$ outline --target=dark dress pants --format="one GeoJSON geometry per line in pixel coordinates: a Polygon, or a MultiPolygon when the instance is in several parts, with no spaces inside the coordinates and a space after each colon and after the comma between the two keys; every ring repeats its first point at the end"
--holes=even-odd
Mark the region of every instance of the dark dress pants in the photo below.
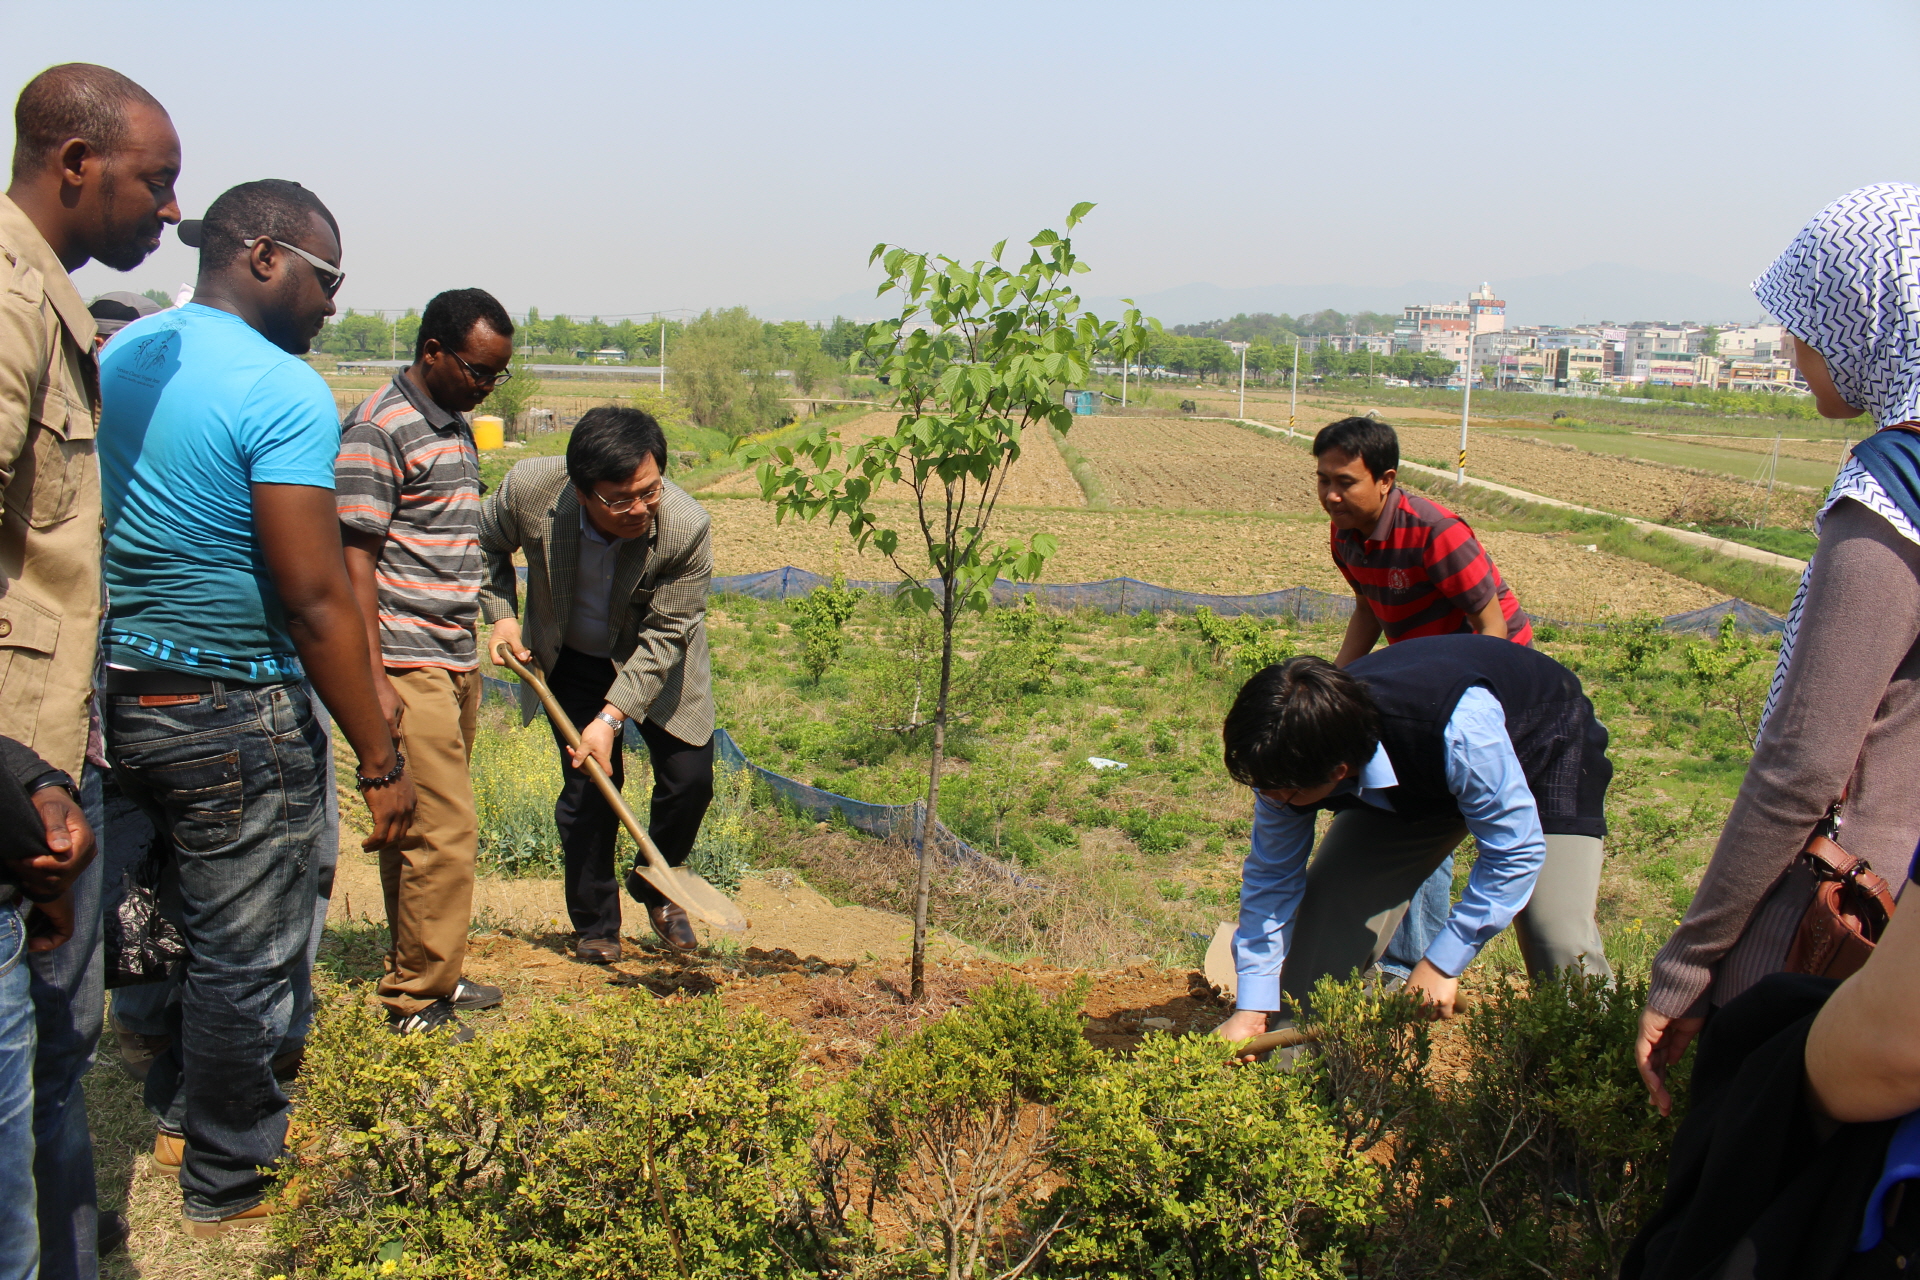
{"type": "MultiPolygon", "coordinates": [[[[563,785],[554,810],[563,852],[566,901],[573,929],[584,939],[618,939],[621,931],[620,880],[614,861],[620,821],[586,772],[571,767],[557,728],[554,735],[562,750],[563,785]]],[[[639,726],[655,774],[647,833],[671,866],[683,865],[692,850],[703,818],[713,794],[713,743],[692,746],[649,720],[639,726]]],[[[577,729],[584,729],[602,708],[617,671],[612,661],[563,648],[547,679],[554,696],[577,729]]],[[[624,784],[622,734],[616,737],[612,758],[612,779],[617,788],[624,784]]],[[[642,882],[643,902],[650,907],[666,901],[656,890],[642,882]]]]}

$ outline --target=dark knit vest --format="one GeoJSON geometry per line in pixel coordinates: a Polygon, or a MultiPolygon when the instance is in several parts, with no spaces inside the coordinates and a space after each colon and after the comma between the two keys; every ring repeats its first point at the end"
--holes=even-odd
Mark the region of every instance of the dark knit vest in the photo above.
{"type": "MultiPolygon", "coordinates": [[[[1486,685],[1504,709],[1508,734],[1538,808],[1544,833],[1605,837],[1604,795],[1613,770],[1605,752],[1609,739],[1576,675],[1547,655],[1512,642],[1478,635],[1452,635],[1407,640],[1376,651],[1352,663],[1346,670],[1369,688],[1381,715],[1381,741],[1399,784],[1385,793],[1395,813],[1411,818],[1459,816],[1458,806],[1446,783],[1444,731],[1463,693],[1474,685],[1486,685]]],[[[1362,802],[1350,795],[1329,797],[1319,808],[1353,808],[1362,802]]]]}

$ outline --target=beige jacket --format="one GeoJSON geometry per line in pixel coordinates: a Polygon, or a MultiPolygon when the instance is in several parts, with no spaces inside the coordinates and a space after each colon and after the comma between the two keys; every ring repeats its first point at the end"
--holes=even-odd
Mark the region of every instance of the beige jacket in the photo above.
{"type": "MultiPolygon", "coordinates": [[[[708,647],[704,624],[707,590],[712,571],[710,518],[700,503],[669,481],[650,536],[625,543],[616,556],[609,619],[609,650],[619,669],[605,700],[628,716],[651,721],[686,743],[704,746],[712,737],[715,721],[708,647]]],[[[480,541],[489,569],[480,597],[481,616],[490,624],[518,613],[518,580],[512,554],[524,550],[528,575],[523,640],[543,674],[553,670],[570,620],[579,555],[581,507],[560,456],[518,462],[482,506],[480,541]]],[[[539,706],[530,688],[521,689],[521,705],[529,719],[539,706]]]]}
{"type": "Polygon", "coordinates": [[[13,202],[0,194],[0,416],[0,734],[25,744],[54,765],[78,778],[84,758],[101,603],[101,501],[95,450],[99,379],[94,350],[95,324],[67,273],[35,226],[13,202]]]}

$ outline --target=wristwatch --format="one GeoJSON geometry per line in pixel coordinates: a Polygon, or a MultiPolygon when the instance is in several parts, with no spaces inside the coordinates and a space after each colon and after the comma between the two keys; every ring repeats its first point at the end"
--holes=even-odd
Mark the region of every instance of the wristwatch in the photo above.
{"type": "Polygon", "coordinates": [[[607,724],[617,732],[622,730],[624,723],[624,718],[618,718],[609,714],[604,709],[595,714],[595,719],[607,724]]]}
{"type": "Polygon", "coordinates": [[[27,784],[26,790],[30,796],[50,787],[58,787],[66,791],[76,803],[81,803],[81,798],[77,787],[69,774],[62,770],[50,769],[36,777],[27,784]]]}

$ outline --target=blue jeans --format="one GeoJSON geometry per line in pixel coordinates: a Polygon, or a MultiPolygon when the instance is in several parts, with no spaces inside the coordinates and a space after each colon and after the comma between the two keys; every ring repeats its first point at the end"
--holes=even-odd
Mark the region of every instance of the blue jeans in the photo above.
{"type": "Polygon", "coordinates": [[[23,901],[0,905],[0,1280],[35,1280],[39,1263],[39,1231],[35,1211],[33,1107],[33,1066],[37,1039],[27,956],[23,901]]]}
{"type": "Polygon", "coordinates": [[[155,1060],[146,1081],[147,1106],[160,1116],[180,1115],[187,1145],[180,1179],[186,1217],[208,1223],[247,1210],[264,1198],[264,1174],[283,1154],[289,1101],[272,1074],[271,1062],[294,1024],[297,989],[307,977],[331,780],[326,729],[304,687],[284,684],[228,689],[170,705],[144,706],[135,695],[108,695],[106,735],[120,787],[149,813],[171,841],[171,858],[162,882],[161,907],[178,920],[189,950],[177,1003],[168,1004],[166,1022],[173,1044],[155,1060]]]}
{"type": "Polygon", "coordinates": [[[1422,883],[1378,964],[1380,968],[1404,979],[1408,977],[1447,922],[1452,908],[1453,857],[1449,856],[1422,883]]]}
{"type": "MultiPolygon", "coordinates": [[[[38,1033],[34,1072],[35,1182],[38,1200],[42,1280],[93,1280],[98,1275],[96,1182],[83,1079],[92,1065],[103,1025],[104,1005],[101,917],[102,864],[98,855],[73,883],[74,934],[54,951],[32,954],[29,962],[38,1033]]],[[[88,765],[81,778],[82,804],[90,825],[97,831],[102,820],[100,772],[88,765]]]]}
{"type": "MultiPolygon", "coordinates": [[[[147,859],[158,836],[152,820],[138,804],[125,796],[109,774],[103,792],[104,822],[96,828],[103,866],[103,914],[116,910],[132,876],[147,859]]],[[[326,823],[315,851],[319,864],[318,889],[306,967],[295,975],[295,1010],[289,1030],[276,1057],[303,1047],[313,1016],[310,971],[324,934],[338,852],[338,792],[329,786],[325,791],[326,823]]],[[[167,1006],[178,1001],[184,969],[178,967],[168,980],[118,988],[112,992],[112,1015],[126,1030],[148,1036],[168,1035],[167,1006]]],[[[182,1101],[177,1094],[173,1114],[157,1117],[168,1132],[180,1133],[182,1101]]],[[[326,715],[317,701],[315,712],[325,725],[326,715]]],[[[331,741],[326,772],[332,774],[331,741]]]]}

